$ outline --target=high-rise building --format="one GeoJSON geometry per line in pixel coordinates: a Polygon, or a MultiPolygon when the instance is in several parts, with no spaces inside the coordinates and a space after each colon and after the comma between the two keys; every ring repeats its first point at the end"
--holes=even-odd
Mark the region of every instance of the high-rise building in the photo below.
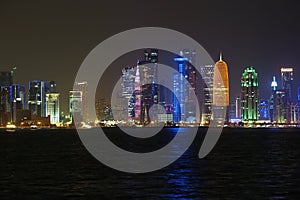
{"type": "Polygon", "coordinates": [[[122,69],[122,96],[126,102],[123,105],[127,106],[122,109],[125,110],[126,110],[126,119],[123,120],[130,121],[134,119],[134,115],[135,99],[134,101],[135,79],[136,72],[135,68],[131,67],[127,67],[122,69]]]}
{"type": "Polygon", "coordinates": [[[187,58],[187,62],[185,64],[185,78],[187,81],[185,85],[186,94],[185,95],[185,121],[190,123],[193,122],[200,122],[200,113],[196,113],[196,104],[199,99],[195,99],[197,86],[199,87],[199,85],[197,85],[197,79],[198,81],[196,70],[196,51],[194,50],[185,49],[180,51],[180,56],[186,58],[187,58]]]}
{"type": "Polygon", "coordinates": [[[274,102],[273,113],[273,122],[278,123],[286,123],[287,121],[286,104],[286,97],[285,90],[276,90],[274,93],[274,99],[273,97],[274,102]]]}
{"type": "Polygon", "coordinates": [[[188,50],[189,49],[184,49],[179,52],[179,56],[174,59],[178,66],[177,70],[178,72],[173,75],[173,90],[174,92],[173,97],[174,111],[173,115],[173,119],[175,123],[182,121],[183,122],[200,122],[200,113],[196,113],[196,104],[198,99],[195,98],[196,89],[197,85],[197,78],[195,65],[196,61],[196,52],[188,50]]]}
{"type": "MultiPolygon", "coordinates": [[[[146,49],[144,55],[145,56],[144,60],[138,62],[140,79],[141,95],[140,94],[141,100],[141,111],[140,122],[146,124],[150,123],[150,121],[149,111],[152,105],[157,104],[158,104],[159,98],[159,94],[157,80],[158,76],[157,72],[158,62],[158,50],[154,49],[151,49],[149,53],[146,49]]],[[[155,119],[150,119],[153,121],[155,121],[155,119]]]]}
{"type": "Polygon", "coordinates": [[[95,105],[96,115],[98,120],[104,120],[104,111],[105,107],[106,107],[110,105],[108,99],[106,98],[101,98],[97,100],[96,99],[95,105]]]}
{"type": "Polygon", "coordinates": [[[15,123],[16,123],[17,119],[17,110],[25,110],[26,108],[26,91],[25,86],[17,84],[14,84],[10,86],[10,98],[11,109],[10,114],[11,112],[11,121],[15,123]]]}
{"type": "Polygon", "coordinates": [[[292,121],[291,116],[292,118],[292,113],[293,95],[293,68],[281,68],[281,78],[282,90],[286,91],[285,92],[285,96],[286,103],[285,101],[286,122],[289,123],[292,121]]]}
{"type": "Polygon", "coordinates": [[[275,76],[273,76],[273,79],[271,85],[272,90],[271,91],[271,95],[269,103],[269,117],[271,122],[275,121],[274,120],[274,96],[277,89],[278,84],[277,84],[275,76]]]}
{"type": "Polygon", "coordinates": [[[87,108],[88,104],[87,100],[88,98],[87,99],[88,91],[88,83],[87,81],[83,81],[81,82],[75,82],[73,88],[74,91],[81,91],[82,93],[82,102],[81,104],[82,108],[81,113],[82,111],[82,119],[84,122],[88,121],[88,112],[87,108]]]}
{"type": "Polygon", "coordinates": [[[0,102],[0,121],[1,125],[5,125],[8,123],[6,122],[11,122],[11,117],[12,119],[11,113],[11,109],[12,107],[10,99],[10,89],[12,89],[8,86],[1,86],[0,97],[1,95],[0,102]]]}
{"type": "Polygon", "coordinates": [[[298,116],[299,118],[298,114],[299,112],[298,108],[298,104],[296,103],[291,103],[290,109],[291,107],[290,117],[291,121],[289,122],[293,123],[297,123],[299,119],[298,116]]]}
{"type": "Polygon", "coordinates": [[[228,114],[229,98],[229,90],[228,69],[227,64],[226,62],[222,60],[222,56],[220,53],[220,59],[215,64],[214,70],[213,87],[213,107],[214,109],[212,118],[219,123],[228,122],[228,118],[229,112],[228,114]]]}
{"type": "Polygon", "coordinates": [[[34,115],[36,115],[39,117],[47,117],[46,110],[46,94],[49,93],[55,93],[55,91],[56,85],[54,81],[47,81],[37,80],[33,80],[29,82],[28,91],[28,109],[32,111],[30,112],[34,115]]]}
{"type": "Polygon", "coordinates": [[[184,49],[180,51],[179,54],[181,57],[187,58],[187,61],[194,66],[196,66],[196,51],[194,50],[184,49]]]}
{"type": "Polygon", "coordinates": [[[269,115],[269,101],[267,100],[261,100],[259,103],[259,109],[258,107],[259,113],[259,120],[261,120],[265,121],[270,120],[269,115]]]}
{"type": "Polygon", "coordinates": [[[82,113],[83,115],[82,108],[82,91],[69,91],[69,106],[70,118],[72,121],[74,116],[76,118],[81,122],[82,120],[82,113]]]}
{"type": "Polygon", "coordinates": [[[211,119],[212,111],[213,91],[213,81],[214,71],[214,67],[215,66],[211,65],[200,66],[200,73],[202,77],[203,87],[203,93],[202,95],[204,99],[202,106],[202,110],[201,123],[203,125],[209,125],[211,119]]]}
{"type": "Polygon", "coordinates": [[[50,115],[50,122],[51,124],[55,124],[60,122],[60,103],[59,105],[60,94],[58,93],[47,93],[46,96],[46,116],[50,115]]]}
{"type": "Polygon", "coordinates": [[[40,117],[46,117],[46,93],[48,92],[48,88],[46,86],[46,82],[44,81],[38,80],[34,80],[29,82],[28,101],[28,109],[31,110],[31,113],[40,117]]]}
{"type": "Polygon", "coordinates": [[[242,75],[241,81],[242,89],[241,93],[242,111],[242,121],[245,123],[253,123],[258,120],[258,75],[254,68],[252,66],[245,69],[242,75]]]}
{"type": "Polygon", "coordinates": [[[144,120],[141,119],[141,108],[142,110],[141,104],[142,106],[141,97],[141,84],[140,79],[139,66],[137,66],[135,77],[134,88],[134,104],[135,102],[134,109],[134,119],[136,123],[140,123],[144,120]]]}
{"type": "Polygon", "coordinates": [[[293,86],[293,68],[281,68],[281,81],[282,89],[285,90],[286,96],[286,98],[288,102],[292,102],[293,94],[292,96],[293,86]]]}
{"type": "Polygon", "coordinates": [[[241,107],[241,98],[239,97],[237,97],[235,103],[235,118],[237,119],[241,119],[242,117],[241,110],[242,112],[241,107]]]}
{"type": "Polygon", "coordinates": [[[173,98],[174,96],[173,102],[174,106],[173,115],[173,119],[175,123],[182,121],[186,121],[185,110],[185,106],[186,92],[187,94],[185,80],[186,73],[185,69],[186,63],[188,59],[184,57],[177,57],[173,59],[178,65],[178,72],[180,73],[175,73],[173,77],[173,94],[174,92],[173,98]]]}

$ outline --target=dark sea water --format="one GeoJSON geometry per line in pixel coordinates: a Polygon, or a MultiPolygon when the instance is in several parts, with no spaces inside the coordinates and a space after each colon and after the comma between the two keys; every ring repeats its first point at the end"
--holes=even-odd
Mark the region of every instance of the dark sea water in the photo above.
{"type": "MultiPolygon", "coordinates": [[[[61,198],[68,199],[300,199],[300,129],[224,129],[220,139],[211,153],[203,159],[198,159],[198,154],[206,129],[200,129],[194,142],[185,154],[174,163],[158,171],[142,174],[131,174],[117,171],[103,165],[90,155],[81,142],[75,130],[69,129],[67,130],[22,130],[11,133],[0,131],[0,199],[56,199],[61,198]]],[[[120,135],[118,129],[106,129],[107,134],[112,141],[126,149],[133,147],[151,150],[155,147],[159,148],[166,144],[174,135],[175,129],[164,129],[160,134],[147,144],[143,141],[135,140],[128,143],[129,137],[120,135]]]]}

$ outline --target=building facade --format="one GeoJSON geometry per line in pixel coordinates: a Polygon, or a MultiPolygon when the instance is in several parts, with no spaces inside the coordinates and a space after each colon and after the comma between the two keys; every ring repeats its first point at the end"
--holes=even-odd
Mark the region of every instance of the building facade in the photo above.
{"type": "Polygon", "coordinates": [[[220,53],[220,59],[215,64],[214,68],[213,89],[213,104],[212,102],[213,108],[213,113],[212,118],[218,123],[222,124],[223,122],[227,123],[229,119],[229,114],[228,110],[229,104],[229,86],[228,71],[228,67],[226,62],[222,60],[222,56],[220,53]]]}
{"type": "Polygon", "coordinates": [[[254,68],[252,66],[245,69],[242,75],[241,82],[242,89],[241,92],[242,113],[242,121],[245,123],[253,123],[257,121],[258,119],[258,75],[254,68]]]}
{"type": "Polygon", "coordinates": [[[58,93],[47,93],[46,96],[46,116],[50,115],[50,123],[52,124],[56,124],[60,122],[60,94],[58,93]]]}

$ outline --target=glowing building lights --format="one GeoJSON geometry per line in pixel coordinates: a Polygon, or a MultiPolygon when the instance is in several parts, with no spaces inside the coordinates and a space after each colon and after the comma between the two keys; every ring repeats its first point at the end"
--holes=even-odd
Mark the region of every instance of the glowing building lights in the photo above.
{"type": "Polygon", "coordinates": [[[220,54],[220,60],[215,63],[213,81],[213,101],[212,105],[213,105],[215,110],[212,117],[214,121],[215,120],[221,122],[228,121],[228,115],[227,111],[229,104],[229,90],[228,69],[227,64],[226,62],[222,60],[222,54],[220,54]],[[225,114],[226,116],[224,120],[224,118],[225,114]]]}
{"type": "Polygon", "coordinates": [[[245,69],[242,75],[241,81],[242,89],[241,93],[242,113],[242,121],[245,123],[252,123],[258,120],[258,75],[253,67],[252,66],[245,69]]]}
{"type": "Polygon", "coordinates": [[[273,76],[273,80],[271,84],[272,89],[274,90],[272,91],[275,91],[278,85],[277,84],[276,79],[275,81],[275,76],[273,76]]]}

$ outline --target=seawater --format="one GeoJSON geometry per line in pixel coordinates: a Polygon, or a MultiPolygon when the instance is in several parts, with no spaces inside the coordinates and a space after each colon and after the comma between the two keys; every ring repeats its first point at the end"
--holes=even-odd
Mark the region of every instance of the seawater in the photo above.
{"type": "MultiPolygon", "coordinates": [[[[59,129],[21,130],[13,132],[0,131],[0,199],[55,199],[59,198],[70,199],[152,199],[300,199],[300,133],[299,129],[224,129],[220,139],[210,154],[203,159],[198,159],[198,153],[207,129],[200,128],[194,142],[181,158],[172,164],[158,171],[142,174],[131,174],[117,171],[102,164],[98,161],[85,149],[78,136],[76,130],[70,129],[59,129]]],[[[109,128],[105,130],[108,137],[116,144],[125,149],[140,152],[145,152],[160,148],[169,142],[176,133],[176,129],[168,128],[163,129],[159,134],[149,139],[133,139],[116,128],[109,128]]]]}

